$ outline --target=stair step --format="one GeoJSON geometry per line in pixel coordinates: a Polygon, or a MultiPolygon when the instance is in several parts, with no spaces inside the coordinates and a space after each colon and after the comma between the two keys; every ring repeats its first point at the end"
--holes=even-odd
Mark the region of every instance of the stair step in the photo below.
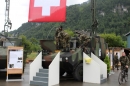
{"type": "Polygon", "coordinates": [[[101,80],[101,84],[107,82],[107,78],[102,77],[104,78],[102,79],[101,80]]]}
{"type": "Polygon", "coordinates": [[[100,77],[100,79],[103,79],[103,74],[101,74],[100,77]]]}
{"type": "Polygon", "coordinates": [[[48,73],[48,69],[39,69],[39,72],[48,73]]]}
{"type": "Polygon", "coordinates": [[[42,77],[48,77],[48,73],[45,73],[39,72],[35,74],[37,75],[35,76],[42,77]]]}
{"type": "Polygon", "coordinates": [[[40,77],[37,76],[33,77],[33,80],[36,81],[41,81],[48,82],[48,77],[40,77]]]}
{"type": "Polygon", "coordinates": [[[38,81],[30,81],[30,85],[35,86],[35,85],[40,86],[48,86],[48,82],[38,81]]]}

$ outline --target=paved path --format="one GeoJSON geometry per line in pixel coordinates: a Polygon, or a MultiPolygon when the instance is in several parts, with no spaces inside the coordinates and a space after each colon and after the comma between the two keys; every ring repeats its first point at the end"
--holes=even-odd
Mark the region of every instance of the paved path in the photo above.
{"type": "MultiPolygon", "coordinates": [[[[98,84],[94,84],[86,83],[78,82],[72,79],[66,80],[61,80],[60,85],[55,85],[58,86],[130,86],[130,76],[128,82],[121,85],[118,84],[118,76],[120,71],[115,71],[117,70],[113,71],[116,73],[111,75],[106,83],[100,85],[98,84]]],[[[23,82],[18,81],[16,82],[7,82],[4,80],[0,80],[0,86],[30,86],[29,83],[29,76],[28,78],[29,72],[28,74],[29,69],[29,65],[27,65],[25,69],[24,79],[23,82]]],[[[130,68],[129,70],[129,77],[130,75],[130,68]]]]}

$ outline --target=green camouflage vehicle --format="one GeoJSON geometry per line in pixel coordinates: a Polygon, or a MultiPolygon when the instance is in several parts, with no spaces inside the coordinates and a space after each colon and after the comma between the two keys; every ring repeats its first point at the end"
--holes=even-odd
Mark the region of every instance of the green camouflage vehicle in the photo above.
{"type": "Polygon", "coordinates": [[[7,47],[10,46],[21,46],[22,44],[22,39],[15,37],[9,37],[5,38],[5,37],[1,35],[0,38],[0,71],[4,70],[7,71],[5,70],[7,67],[7,47]]]}
{"type": "MultiPolygon", "coordinates": [[[[92,52],[97,56],[103,60],[104,60],[106,53],[106,49],[107,47],[105,42],[103,38],[96,36],[98,37],[92,38],[88,38],[90,41],[86,44],[88,45],[80,44],[79,42],[77,38],[78,37],[75,37],[71,38],[70,43],[70,51],[68,52],[62,52],[61,50],[60,57],[60,76],[62,76],[66,71],[67,75],[72,75],[76,80],[81,81],[83,80],[83,57],[84,47],[88,49],[86,50],[88,51],[84,52],[90,56],[91,51],[92,52]],[[101,53],[98,52],[100,51],[101,53]]],[[[56,46],[54,42],[56,40],[40,40],[40,44],[42,49],[42,60],[43,58],[42,64],[43,68],[44,68],[48,69],[49,65],[56,55],[58,50],[56,50],[56,46]]]]}

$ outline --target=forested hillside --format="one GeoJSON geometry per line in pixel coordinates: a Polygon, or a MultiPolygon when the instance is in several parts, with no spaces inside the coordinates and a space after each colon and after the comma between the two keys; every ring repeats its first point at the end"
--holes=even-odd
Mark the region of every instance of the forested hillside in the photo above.
{"type": "MultiPolygon", "coordinates": [[[[92,18],[91,8],[91,4],[90,1],[92,0],[89,0],[89,1],[82,4],[74,5],[67,7],[67,15],[66,22],[58,23],[27,23],[21,24],[23,25],[16,30],[12,32],[15,33],[16,31],[23,35],[27,36],[27,38],[33,37],[39,39],[45,39],[47,36],[50,30],[53,29],[50,34],[49,37],[49,38],[53,38],[54,32],[56,27],[59,27],[61,24],[65,30],[66,29],[70,28],[72,30],[80,29],[81,30],[91,29],[92,22],[91,18],[92,18]]],[[[99,24],[98,27],[97,33],[113,33],[113,32],[119,35],[124,36],[122,35],[130,31],[130,0],[96,0],[96,16],[99,24]]]]}

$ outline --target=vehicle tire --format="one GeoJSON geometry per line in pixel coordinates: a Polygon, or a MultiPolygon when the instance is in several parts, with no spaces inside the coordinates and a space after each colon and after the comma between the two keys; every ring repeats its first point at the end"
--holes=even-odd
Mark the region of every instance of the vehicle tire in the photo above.
{"type": "Polygon", "coordinates": [[[74,78],[79,81],[83,81],[83,63],[80,63],[76,68],[74,72],[73,73],[74,78]]]}
{"type": "Polygon", "coordinates": [[[123,74],[124,73],[120,72],[118,77],[118,81],[120,85],[123,83],[123,74]]]}
{"type": "Polygon", "coordinates": [[[129,81],[128,80],[128,74],[126,74],[125,77],[125,82],[129,81]]]}

